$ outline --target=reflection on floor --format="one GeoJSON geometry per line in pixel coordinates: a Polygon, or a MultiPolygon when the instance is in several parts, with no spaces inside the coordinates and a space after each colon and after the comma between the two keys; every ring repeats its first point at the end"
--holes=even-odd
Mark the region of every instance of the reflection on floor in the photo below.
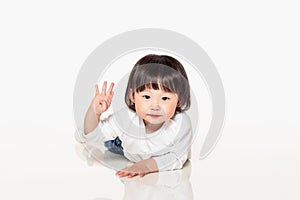
{"type": "MultiPolygon", "coordinates": [[[[123,200],[131,200],[152,199],[156,200],[163,199],[173,199],[188,200],[193,199],[193,194],[192,187],[190,182],[191,168],[191,162],[187,161],[182,170],[177,170],[154,173],[149,174],[142,178],[138,177],[128,178],[121,178],[120,180],[124,185],[124,195],[123,200]]],[[[98,166],[104,166],[116,171],[132,164],[132,163],[124,157],[120,155],[112,153],[106,150],[103,144],[97,143],[87,143],[83,144],[76,144],[75,149],[77,155],[89,165],[98,166]]],[[[108,198],[96,198],[93,200],[108,200],[108,198]]]]}

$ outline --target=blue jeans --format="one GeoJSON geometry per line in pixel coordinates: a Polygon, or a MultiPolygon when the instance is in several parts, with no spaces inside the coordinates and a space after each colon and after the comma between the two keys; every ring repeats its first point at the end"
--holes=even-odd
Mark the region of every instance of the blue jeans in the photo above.
{"type": "Polygon", "coordinates": [[[112,152],[117,154],[124,155],[122,144],[122,141],[118,138],[120,137],[117,137],[113,140],[109,140],[104,142],[105,148],[106,146],[108,150],[112,152]]]}

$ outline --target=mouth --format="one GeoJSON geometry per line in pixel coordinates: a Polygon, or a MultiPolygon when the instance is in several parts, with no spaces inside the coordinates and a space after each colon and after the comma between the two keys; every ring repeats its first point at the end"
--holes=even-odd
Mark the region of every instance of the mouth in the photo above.
{"type": "Polygon", "coordinates": [[[153,118],[157,118],[162,116],[163,115],[151,114],[147,114],[147,116],[149,116],[153,118]]]}

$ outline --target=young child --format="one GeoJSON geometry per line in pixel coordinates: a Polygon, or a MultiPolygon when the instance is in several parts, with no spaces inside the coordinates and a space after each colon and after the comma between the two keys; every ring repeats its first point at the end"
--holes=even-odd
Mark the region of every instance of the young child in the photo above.
{"type": "Polygon", "coordinates": [[[125,97],[125,101],[128,107],[114,113],[105,119],[100,121],[100,115],[109,108],[112,100],[114,83],[111,83],[108,89],[106,80],[102,87],[101,94],[96,84],[96,93],[86,114],[84,122],[84,132],[83,136],[88,140],[104,140],[107,147],[114,152],[122,154],[134,164],[116,172],[119,177],[133,177],[138,175],[142,177],[147,174],[153,172],[178,169],[182,168],[186,160],[190,158],[190,149],[192,137],[192,131],[190,119],[185,112],[190,106],[190,88],[188,78],[183,66],[180,62],[171,56],[150,54],[145,56],[138,61],[131,71],[127,86],[125,97]]]}

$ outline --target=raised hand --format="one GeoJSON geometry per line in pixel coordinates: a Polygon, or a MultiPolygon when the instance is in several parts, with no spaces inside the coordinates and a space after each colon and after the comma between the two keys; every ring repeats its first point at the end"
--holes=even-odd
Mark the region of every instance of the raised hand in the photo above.
{"type": "Polygon", "coordinates": [[[100,94],[98,86],[96,83],[95,88],[95,95],[92,101],[91,106],[92,109],[96,115],[100,115],[104,112],[110,107],[112,100],[113,95],[114,93],[113,91],[114,83],[111,83],[107,91],[107,82],[106,80],[103,84],[102,89],[100,94]]]}

